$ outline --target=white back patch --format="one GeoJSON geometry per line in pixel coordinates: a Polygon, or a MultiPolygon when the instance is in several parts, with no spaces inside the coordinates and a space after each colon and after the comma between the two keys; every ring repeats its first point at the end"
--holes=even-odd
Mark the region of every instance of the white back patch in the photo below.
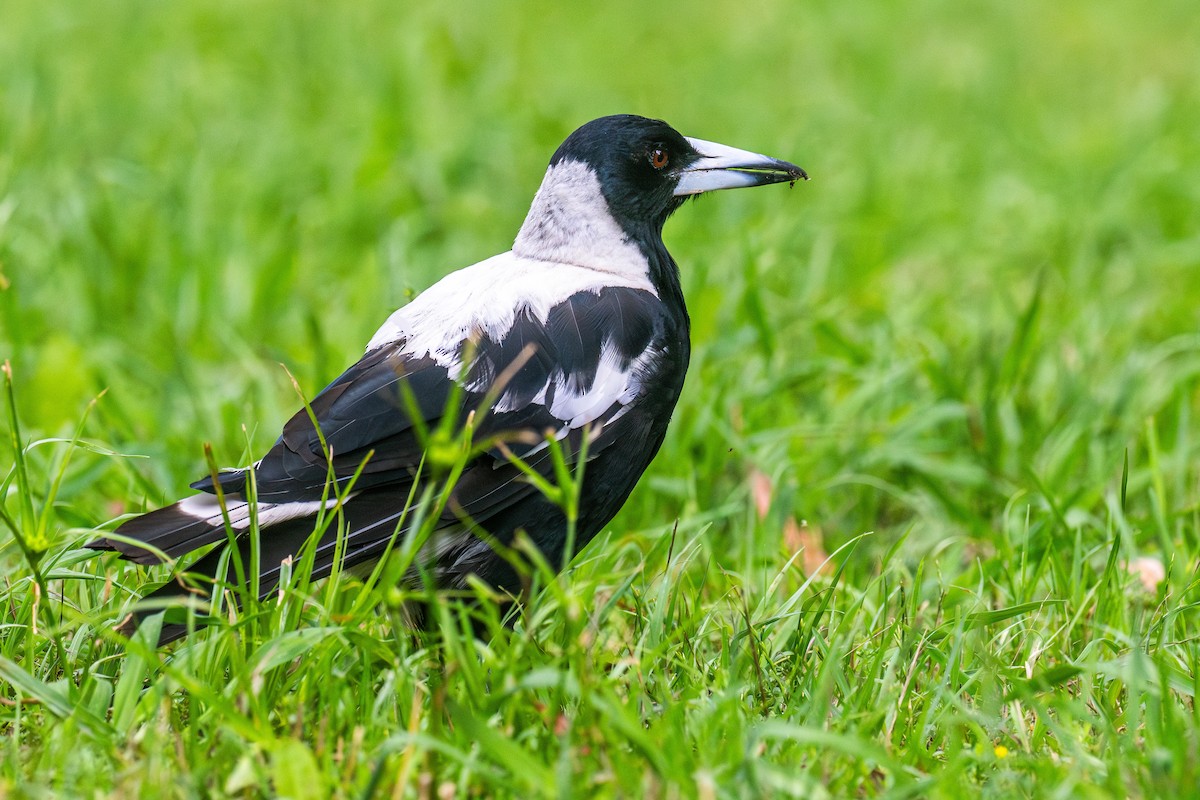
{"type": "Polygon", "coordinates": [[[417,358],[429,356],[453,372],[461,344],[470,337],[485,335],[493,341],[501,340],[511,327],[519,311],[526,310],[544,324],[551,309],[575,293],[619,286],[644,290],[658,296],[647,276],[604,272],[570,263],[559,263],[523,257],[513,252],[507,252],[448,275],[392,315],[368,343],[368,351],[403,340],[405,352],[417,358]]]}
{"type": "Polygon", "coordinates": [[[484,335],[496,342],[505,335],[519,312],[525,310],[544,323],[551,308],[575,293],[615,286],[642,289],[658,296],[649,278],[649,262],[612,217],[594,170],[581,162],[565,161],[549,167],[512,250],[446,276],[395,313],[382,326],[368,344],[367,351],[403,340],[405,352],[415,357],[430,356],[441,365],[454,370],[460,345],[472,336],[484,335]]]}

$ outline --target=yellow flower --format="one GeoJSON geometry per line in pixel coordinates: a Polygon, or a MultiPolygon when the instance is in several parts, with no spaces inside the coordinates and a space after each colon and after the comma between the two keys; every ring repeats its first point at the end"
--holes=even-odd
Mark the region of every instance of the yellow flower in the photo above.
{"type": "Polygon", "coordinates": [[[1008,748],[1002,745],[995,745],[994,752],[995,756],[999,759],[1003,759],[1007,757],[1009,753],[1008,748]]]}

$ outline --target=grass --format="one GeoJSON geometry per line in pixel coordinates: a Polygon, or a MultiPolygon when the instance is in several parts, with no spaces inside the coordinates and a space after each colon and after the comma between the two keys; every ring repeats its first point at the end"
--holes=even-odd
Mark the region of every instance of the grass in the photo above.
{"type": "Polygon", "coordinates": [[[6,360],[0,576],[0,796],[157,796],[1180,797],[1200,783],[1200,94],[1194,73],[1200,22],[1190,2],[915,4],[605,4],[603,13],[526,3],[413,7],[384,3],[49,4],[10,0],[0,30],[0,351],[6,360]],[[313,586],[294,573],[291,591],[162,652],[110,632],[141,587],[165,576],[81,550],[97,526],[178,497],[205,469],[205,441],[221,464],[245,463],[264,450],[298,402],[282,362],[310,395],[347,365],[390,311],[443,274],[508,247],[554,146],[581,121],[622,110],[663,117],[688,134],[794,159],[815,177],[810,184],[725,194],[688,205],[667,227],[694,319],[694,363],[666,445],[626,508],[558,583],[547,581],[515,629],[475,642],[447,604],[437,638],[414,638],[395,623],[396,591],[347,576],[313,586]]]}

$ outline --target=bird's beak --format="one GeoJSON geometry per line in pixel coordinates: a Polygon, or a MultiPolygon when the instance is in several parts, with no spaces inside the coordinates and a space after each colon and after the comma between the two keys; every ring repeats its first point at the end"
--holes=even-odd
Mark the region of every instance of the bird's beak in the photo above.
{"type": "Polygon", "coordinates": [[[673,195],[686,196],[717,190],[757,186],[775,183],[809,179],[807,173],[796,165],[766,156],[699,139],[687,138],[688,143],[702,156],[698,160],[683,170],[673,195]]]}

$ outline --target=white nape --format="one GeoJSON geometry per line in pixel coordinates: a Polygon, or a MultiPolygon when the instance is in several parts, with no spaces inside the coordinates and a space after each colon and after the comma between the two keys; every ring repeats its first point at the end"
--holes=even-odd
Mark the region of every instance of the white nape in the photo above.
{"type": "Polygon", "coordinates": [[[513,252],[527,258],[581,266],[629,279],[648,280],[649,264],[643,252],[632,242],[613,217],[596,174],[590,166],[576,161],[563,161],[548,168],[514,243],[513,252]]]}

